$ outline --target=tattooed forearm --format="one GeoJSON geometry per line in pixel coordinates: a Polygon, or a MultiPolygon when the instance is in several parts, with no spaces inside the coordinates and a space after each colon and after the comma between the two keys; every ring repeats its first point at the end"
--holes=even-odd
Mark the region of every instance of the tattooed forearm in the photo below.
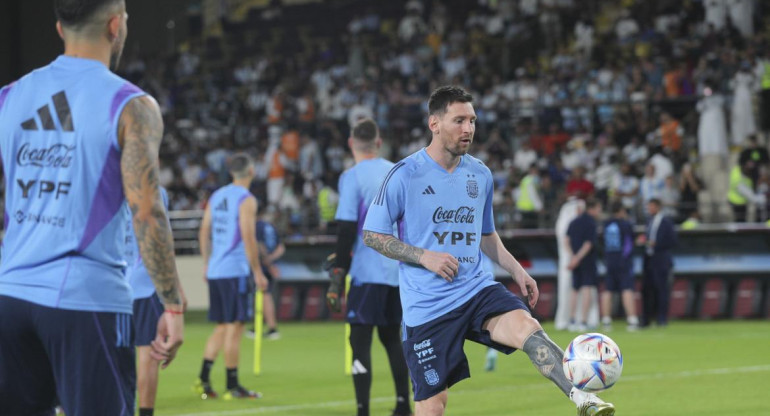
{"type": "Polygon", "coordinates": [[[163,206],[159,188],[158,152],[163,130],[163,125],[157,103],[149,97],[142,97],[129,101],[122,114],[119,129],[122,147],[121,170],[125,195],[132,213],[136,238],[143,261],[161,299],[165,305],[181,305],[180,286],[174,256],[173,239],[166,212],[163,206]]]}
{"type": "Polygon", "coordinates": [[[404,262],[418,264],[424,251],[423,249],[406,244],[396,238],[392,235],[388,235],[365,230],[363,235],[364,243],[368,246],[376,250],[387,257],[404,262]]]}

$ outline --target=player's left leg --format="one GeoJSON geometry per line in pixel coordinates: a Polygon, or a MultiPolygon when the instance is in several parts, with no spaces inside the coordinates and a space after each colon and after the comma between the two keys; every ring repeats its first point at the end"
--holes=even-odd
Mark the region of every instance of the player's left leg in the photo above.
{"type": "Polygon", "coordinates": [[[614,416],[614,408],[611,404],[605,403],[595,395],[586,393],[574,388],[564,374],[561,363],[563,355],[563,350],[551,340],[543,330],[540,324],[524,309],[516,309],[487,319],[481,328],[489,332],[492,342],[519,349],[525,352],[541,374],[550,380],[568,397],[578,406],[579,415],[614,416]]]}
{"type": "Polygon", "coordinates": [[[238,378],[238,369],[241,338],[244,330],[244,322],[233,322],[225,324],[225,330],[223,351],[227,380],[227,392],[222,396],[226,401],[235,398],[260,398],[261,394],[247,389],[240,385],[238,378]]]}
{"type": "Polygon", "coordinates": [[[151,357],[150,352],[151,348],[148,346],[137,346],[138,363],[137,368],[137,390],[139,409],[139,416],[153,416],[158,383],[159,362],[151,357]]]}
{"type": "Polygon", "coordinates": [[[371,347],[373,332],[373,326],[362,324],[351,324],[349,340],[352,351],[352,374],[357,406],[357,416],[369,416],[370,391],[372,382],[371,351],[371,347]]]}
{"type": "Polygon", "coordinates": [[[396,391],[396,406],[392,416],[408,416],[412,414],[409,402],[409,383],[408,379],[409,375],[400,340],[400,326],[396,325],[391,325],[387,326],[378,326],[378,336],[387,353],[396,391]]]}

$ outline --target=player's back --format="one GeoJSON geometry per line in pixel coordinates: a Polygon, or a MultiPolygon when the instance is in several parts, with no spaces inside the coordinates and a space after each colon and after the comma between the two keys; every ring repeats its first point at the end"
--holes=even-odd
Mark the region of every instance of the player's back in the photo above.
{"type": "Polygon", "coordinates": [[[626,220],[614,218],[605,223],[604,228],[604,248],[606,260],[615,260],[619,261],[629,257],[633,249],[633,229],[631,224],[626,220]]]}
{"type": "Polygon", "coordinates": [[[242,186],[231,184],[219,189],[212,194],[209,203],[211,218],[211,253],[206,276],[211,279],[243,277],[251,273],[241,234],[239,221],[240,217],[239,213],[241,202],[252,196],[250,192],[242,186]]]}
{"type": "MultiPolygon", "coordinates": [[[[138,247],[133,226],[133,221],[130,212],[126,223],[125,232],[126,249],[125,256],[127,263],[126,276],[129,284],[132,289],[133,299],[141,299],[151,296],[156,290],[153,282],[145,266],[138,247]]],[[[165,209],[168,210],[168,197],[166,189],[162,187],[160,188],[161,196],[165,209]]],[[[129,210],[128,204],[125,204],[125,209],[129,210]]]]}
{"type": "Polygon", "coordinates": [[[366,283],[383,284],[393,286],[398,286],[398,262],[386,257],[363,243],[362,232],[364,222],[370,205],[377,195],[384,179],[393,167],[393,163],[382,158],[376,158],[363,160],[344,172],[340,179],[340,200],[336,217],[337,220],[356,221],[358,225],[357,236],[353,249],[353,255],[350,272],[354,284],[366,283]]]}
{"type": "Polygon", "coordinates": [[[106,66],[95,60],[61,56],[49,65],[34,71],[0,91],[0,148],[6,181],[5,233],[0,268],[0,293],[51,307],[131,313],[130,290],[124,278],[124,238],[126,215],[120,164],[121,151],[118,142],[118,121],[125,104],[132,99],[144,94],[140,89],[110,72],[106,66]]]}

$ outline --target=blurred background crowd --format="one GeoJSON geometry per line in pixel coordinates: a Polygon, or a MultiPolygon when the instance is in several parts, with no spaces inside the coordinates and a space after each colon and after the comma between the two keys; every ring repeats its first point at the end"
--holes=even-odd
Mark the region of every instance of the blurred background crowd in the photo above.
{"type": "Polygon", "coordinates": [[[162,150],[162,184],[169,190],[171,210],[203,209],[211,192],[228,181],[224,163],[232,152],[246,149],[259,163],[253,189],[262,207],[288,237],[329,232],[336,208],[336,183],[341,172],[353,163],[347,144],[351,122],[366,116],[378,121],[385,144],[382,156],[395,161],[425,146],[431,138],[426,125],[428,94],[437,86],[450,83],[463,86],[474,94],[478,123],[471,153],[486,162],[497,181],[494,202],[498,229],[552,227],[561,203],[571,196],[621,201],[638,221],[643,218],[642,204],[653,197],[662,200],[667,213],[679,222],[765,221],[770,188],[766,139],[770,124],[770,3],[748,0],[489,0],[467,1],[394,0],[291,4],[272,1],[269,6],[248,12],[241,21],[232,21],[225,12],[199,36],[184,41],[176,54],[144,55],[140,49],[125,52],[122,74],[160,100],[167,129],[162,150]]]}

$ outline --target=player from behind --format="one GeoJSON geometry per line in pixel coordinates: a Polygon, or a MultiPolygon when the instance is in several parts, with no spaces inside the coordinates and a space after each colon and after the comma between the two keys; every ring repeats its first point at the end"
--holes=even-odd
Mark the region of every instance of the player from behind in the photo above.
{"type": "Polygon", "coordinates": [[[354,126],[348,144],[352,151],[356,165],[344,172],[339,179],[340,198],[335,217],[338,222],[338,239],[335,262],[329,271],[332,283],[326,297],[331,309],[339,311],[345,277],[349,270],[352,280],[347,299],[347,320],[351,327],[349,340],[353,354],[352,371],[358,416],[368,416],[372,378],[371,347],[374,327],[388,355],[396,390],[396,405],[393,416],[411,415],[408,388],[408,372],[401,349],[399,332],[402,318],[401,303],[399,298],[397,262],[383,256],[364,244],[361,238],[361,230],[369,205],[376,197],[381,183],[393,166],[393,163],[377,156],[382,143],[376,123],[370,119],[363,119],[354,126]]]}
{"type": "Polygon", "coordinates": [[[275,263],[285,253],[286,249],[275,227],[272,223],[272,214],[266,210],[260,212],[256,227],[256,236],[259,247],[260,259],[262,270],[268,281],[268,286],[263,295],[263,307],[265,323],[268,329],[265,335],[269,340],[276,340],[280,338],[280,334],[277,328],[276,308],[272,292],[275,280],[280,277],[280,272],[275,263]]]}
{"type": "Polygon", "coordinates": [[[620,293],[623,307],[627,318],[627,329],[632,332],[638,329],[639,321],[635,311],[634,290],[633,257],[634,240],[633,227],[629,221],[627,212],[620,200],[611,204],[612,218],[605,223],[603,228],[605,259],[606,270],[605,289],[601,296],[602,322],[605,329],[611,329],[612,317],[611,305],[613,293],[620,293]]]}
{"type": "Polygon", "coordinates": [[[158,187],[158,152],[164,127],[156,100],[110,71],[117,66],[127,34],[127,15],[124,0],[55,0],[57,29],[65,44],[64,54],[45,67],[36,70],[0,91],[0,150],[6,182],[5,197],[7,217],[0,269],[0,413],[16,415],[52,414],[57,398],[67,415],[134,415],[135,359],[133,340],[131,291],[124,275],[125,226],[130,214],[122,206],[128,200],[139,249],[166,312],[161,315],[150,355],[167,365],[173,360],[183,338],[182,298],[174,258],[173,239],[158,187]]]}
{"type": "Polygon", "coordinates": [[[227,400],[235,398],[259,398],[261,394],[248,390],[239,384],[237,372],[240,344],[245,322],[249,320],[248,311],[250,292],[248,279],[253,278],[256,284],[264,291],[268,285],[260,265],[256,235],[257,201],[248,189],[254,176],[254,167],[250,157],[243,153],[237,153],[228,159],[228,169],[233,178],[232,183],[214,192],[208,202],[199,232],[199,244],[205,266],[204,275],[209,287],[209,320],[217,324],[205,346],[202,368],[195,388],[203,399],[219,397],[210,384],[210,371],[216,357],[223,350],[226,372],[226,391],[223,397],[227,400]]]}
{"type": "Polygon", "coordinates": [[[587,322],[591,307],[597,304],[593,295],[598,285],[596,244],[597,240],[597,220],[601,214],[601,203],[594,199],[588,199],[586,203],[585,212],[580,215],[569,224],[564,242],[566,251],[570,259],[567,268],[572,271],[572,290],[570,296],[570,322],[568,328],[571,331],[584,332],[588,327],[587,322]],[[582,307],[578,308],[578,297],[582,302],[582,307]]]}
{"type": "MultiPolygon", "coordinates": [[[[130,216],[126,226],[126,248],[125,257],[128,264],[126,275],[132,290],[134,327],[135,333],[134,338],[137,354],[137,390],[139,410],[139,416],[153,416],[157,392],[159,369],[159,361],[153,358],[151,354],[151,343],[157,331],[157,323],[163,312],[163,305],[157,294],[142,257],[139,253],[133,228],[134,227],[130,216]]],[[[168,209],[168,198],[166,190],[161,186],[160,190],[164,208],[168,209]]]]}
{"type": "Polygon", "coordinates": [[[561,363],[563,352],[544,332],[538,321],[533,318],[524,302],[493,280],[491,273],[483,270],[479,260],[481,252],[510,273],[528,299],[530,308],[535,305],[539,295],[536,283],[506,249],[495,231],[492,209],[493,182],[491,172],[483,163],[467,154],[473,139],[476,118],[470,94],[458,87],[446,86],[434,91],[429,100],[429,127],[433,135],[429,146],[400,161],[391,169],[370,207],[363,227],[365,243],[385,255],[399,261],[399,279],[405,329],[403,346],[413,385],[417,416],[443,415],[447,404],[449,387],[470,375],[467,359],[463,351],[464,340],[468,339],[508,353],[521,348],[541,373],[548,378],[577,405],[579,415],[614,415],[614,407],[595,396],[573,388],[563,372],[561,363]],[[399,238],[392,235],[393,223],[398,224],[399,238]]]}

